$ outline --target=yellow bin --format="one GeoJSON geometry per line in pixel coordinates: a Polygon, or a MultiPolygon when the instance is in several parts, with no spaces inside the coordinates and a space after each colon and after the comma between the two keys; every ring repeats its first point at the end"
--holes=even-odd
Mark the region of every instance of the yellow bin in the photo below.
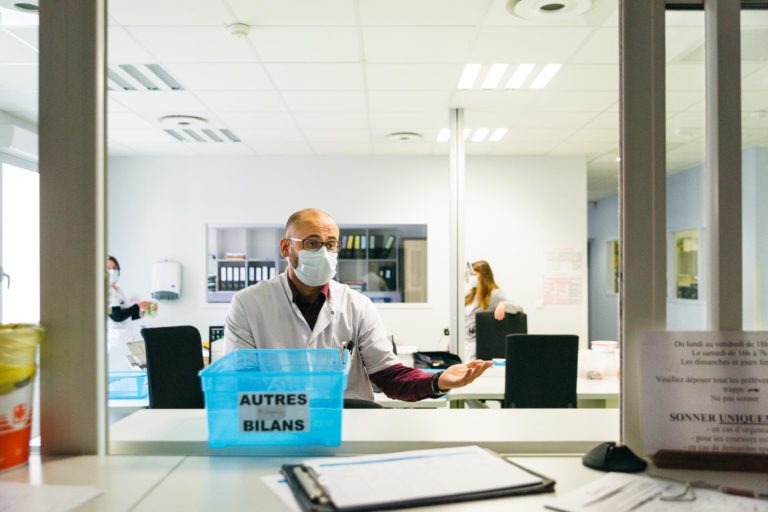
{"type": "Polygon", "coordinates": [[[33,382],[36,370],[36,362],[35,358],[37,347],[44,334],[44,330],[40,325],[20,324],[0,324],[0,472],[26,463],[28,458],[32,419],[33,382]]]}

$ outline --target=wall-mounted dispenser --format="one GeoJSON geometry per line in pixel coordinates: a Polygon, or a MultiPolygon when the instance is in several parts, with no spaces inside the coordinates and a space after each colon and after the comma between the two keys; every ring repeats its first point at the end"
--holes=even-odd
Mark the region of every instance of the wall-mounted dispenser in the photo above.
{"type": "Polygon", "coordinates": [[[165,261],[154,263],[152,268],[151,285],[151,297],[158,300],[176,300],[180,298],[182,277],[181,268],[181,264],[177,262],[165,260],[165,261]]]}

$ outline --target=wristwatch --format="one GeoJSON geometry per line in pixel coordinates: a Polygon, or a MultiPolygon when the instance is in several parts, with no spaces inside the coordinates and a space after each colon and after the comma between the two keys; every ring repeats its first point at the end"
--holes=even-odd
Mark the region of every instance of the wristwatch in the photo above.
{"type": "Polygon", "coordinates": [[[438,382],[439,382],[439,379],[443,372],[437,372],[432,376],[431,383],[432,391],[434,395],[444,395],[448,391],[440,389],[438,382]]]}

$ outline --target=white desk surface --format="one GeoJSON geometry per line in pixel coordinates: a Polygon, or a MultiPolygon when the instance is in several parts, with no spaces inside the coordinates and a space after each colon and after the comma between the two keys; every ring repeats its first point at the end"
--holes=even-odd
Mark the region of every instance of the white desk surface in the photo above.
{"type": "MultiPolygon", "coordinates": [[[[295,462],[297,458],[145,456],[87,456],[47,459],[44,464],[39,456],[31,456],[29,465],[0,474],[0,481],[34,484],[93,485],[103,490],[103,494],[76,509],[77,512],[131,511],[140,512],[154,512],[159,510],[222,511],[234,512],[256,510],[275,512],[286,512],[290,510],[260,479],[264,476],[277,473],[281,464],[295,462]]],[[[555,493],[487,500],[411,509],[429,511],[526,512],[543,511],[545,503],[554,497],[586,484],[604,474],[582,466],[579,456],[536,457],[514,456],[513,461],[556,480],[555,493]]],[[[740,487],[759,488],[764,482],[765,474],[730,473],[705,471],[667,471],[668,476],[684,480],[702,480],[740,487]]]]}
{"type": "Polygon", "coordinates": [[[205,411],[200,409],[162,410],[142,409],[110,425],[110,452],[119,455],[154,454],[169,455],[320,455],[377,453],[410,449],[443,447],[476,444],[503,453],[540,454],[569,454],[582,453],[601,442],[619,440],[619,411],[615,409],[444,409],[397,409],[384,411],[372,409],[348,409],[343,411],[342,426],[342,444],[338,447],[236,447],[209,449],[207,442],[207,423],[205,411]]]}
{"type": "MultiPolygon", "coordinates": [[[[465,387],[454,389],[449,392],[449,399],[454,400],[483,399],[503,399],[505,380],[503,374],[499,377],[496,371],[488,375],[484,375],[465,387]]],[[[577,378],[577,399],[608,400],[617,400],[620,393],[620,383],[619,379],[592,380],[577,378]]]]}

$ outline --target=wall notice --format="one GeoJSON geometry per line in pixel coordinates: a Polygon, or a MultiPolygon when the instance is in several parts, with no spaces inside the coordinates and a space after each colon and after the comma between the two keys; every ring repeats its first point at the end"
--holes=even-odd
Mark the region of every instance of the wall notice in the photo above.
{"type": "Polygon", "coordinates": [[[641,369],[643,389],[643,428],[646,452],[651,454],[661,449],[713,452],[768,453],[768,332],[648,332],[643,336],[641,350],[641,369]]]}
{"type": "Polygon", "coordinates": [[[547,252],[545,256],[545,271],[543,277],[543,304],[551,305],[581,304],[583,292],[583,273],[584,267],[583,263],[582,252],[574,249],[564,248],[566,249],[557,249],[547,252]]]}

